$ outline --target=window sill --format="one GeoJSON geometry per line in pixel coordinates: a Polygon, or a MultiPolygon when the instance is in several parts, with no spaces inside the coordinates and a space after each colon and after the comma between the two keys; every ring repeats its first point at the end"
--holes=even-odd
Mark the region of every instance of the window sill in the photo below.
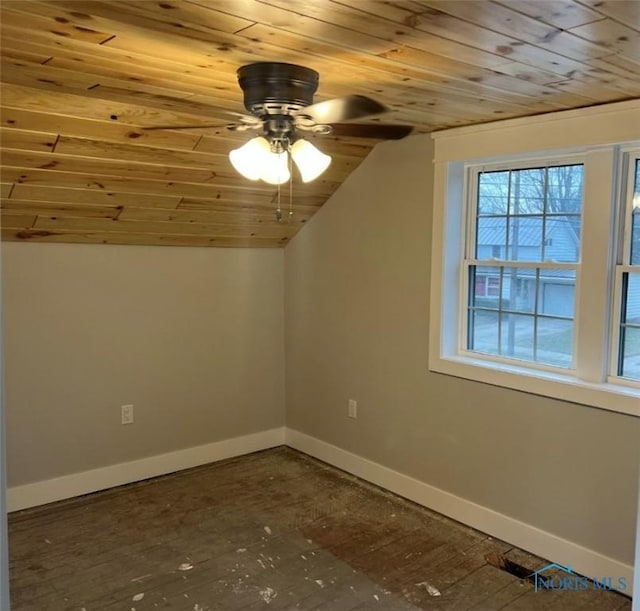
{"type": "Polygon", "coordinates": [[[589,383],[569,375],[541,370],[534,370],[514,365],[486,361],[481,359],[462,355],[430,358],[429,369],[435,372],[538,395],[607,410],[640,418],[640,390],[630,386],[607,383],[589,383]]]}

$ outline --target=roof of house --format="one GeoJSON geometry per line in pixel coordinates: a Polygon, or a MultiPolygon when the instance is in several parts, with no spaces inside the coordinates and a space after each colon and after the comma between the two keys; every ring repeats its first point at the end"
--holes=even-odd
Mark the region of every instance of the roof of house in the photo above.
{"type": "MultiPolygon", "coordinates": [[[[517,228],[518,245],[538,247],[543,244],[543,230],[547,238],[552,237],[567,240],[567,245],[574,249],[579,243],[580,216],[569,215],[547,218],[543,229],[543,218],[539,216],[534,217],[528,216],[508,217],[509,225],[509,245],[514,243],[514,234],[517,228]]],[[[480,216],[478,220],[478,234],[477,241],[478,245],[507,245],[507,216],[494,216],[484,217],[480,216]]]]}

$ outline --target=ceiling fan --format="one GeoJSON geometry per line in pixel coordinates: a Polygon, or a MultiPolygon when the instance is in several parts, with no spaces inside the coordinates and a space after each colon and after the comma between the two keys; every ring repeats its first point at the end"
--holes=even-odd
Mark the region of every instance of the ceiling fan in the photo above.
{"type": "MultiPolygon", "coordinates": [[[[313,104],[313,97],[318,87],[319,74],[310,68],[282,62],[257,62],[238,68],[238,81],[244,95],[244,107],[250,114],[231,113],[237,117],[237,122],[225,126],[230,131],[260,131],[261,135],[254,137],[242,146],[229,152],[230,162],[239,173],[251,180],[262,180],[271,184],[282,184],[291,178],[292,160],[299,169],[303,182],[310,182],[319,176],[329,165],[332,159],[302,137],[305,132],[313,134],[384,139],[401,139],[412,131],[412,126],[392,124],[358,124],[344,122],[380,114],[389,109],[367,96],[352,95],[313,104]]],[[[164,129],[186,129],[220,127],[219,123],[199,125],[171,125],[148,127],[145,130],[164,129]]]]}

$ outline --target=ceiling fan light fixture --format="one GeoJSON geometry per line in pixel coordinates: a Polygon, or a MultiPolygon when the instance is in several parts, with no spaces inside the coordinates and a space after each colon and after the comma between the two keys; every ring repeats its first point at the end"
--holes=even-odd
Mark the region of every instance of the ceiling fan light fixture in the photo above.
{"type": "Polygon", "coordinates": [[[291,147],[291,155],[299,170],[304,183],[312,181],[319,177],[329,166],[331,162],[331,157],[323,153],[307,140],[299,139],[291,147]]]}
{"type": "Polygon", "coordinates": [[[259,168],[260,174],[259,178],[269,184],[277,185],[287,182],[290,178],[290,173],[288,167],[288,153],[285,151],[279,153],[270,151],[264,158],[260,160],[261,167],[259,168]]]}
{"type": "Polygon", "coordinates": [[[234,168],[244,177],[250,180],[257,180],[262,178],[264,167],[268,159],[272,155],[270,145],[266,138],[259,136],[250,140],[240,147],[229,152],[229,159],[234,168]]]}

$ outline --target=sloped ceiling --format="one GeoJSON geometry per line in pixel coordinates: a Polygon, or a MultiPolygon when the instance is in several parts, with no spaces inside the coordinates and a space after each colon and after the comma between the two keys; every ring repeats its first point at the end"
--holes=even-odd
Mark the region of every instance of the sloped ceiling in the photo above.
{"type": "Polygon", "coordinates": [[[334,161],[323,177],[307,185],[293,180],[293,219],[288,223],[288,185],[281,196],[285,222],[275,221],[276,187],[244,180],[232,169],[226,154],[250,136],[225,130],[231,112],[245,112],[235,70],[254,61],[282,61],[305,65],[321,73],[316,101],[354,93],[370,96],[385,104],[391,111],[369,121],[413,124],[417,133],[640,97],[640,3],[636,0],[502,0],[403,0],[387,2],[371,0],[208,0],[50,1],[2,0],[2,239],[7,240],[128,244],[277,247],[285,245],[367,155],[376,140],[328,136],[310,137],[334,161]],[[205,129],[144,131],[142,127],[172,124],[196,125],[214,122],[221,127],[205,129]]]}

